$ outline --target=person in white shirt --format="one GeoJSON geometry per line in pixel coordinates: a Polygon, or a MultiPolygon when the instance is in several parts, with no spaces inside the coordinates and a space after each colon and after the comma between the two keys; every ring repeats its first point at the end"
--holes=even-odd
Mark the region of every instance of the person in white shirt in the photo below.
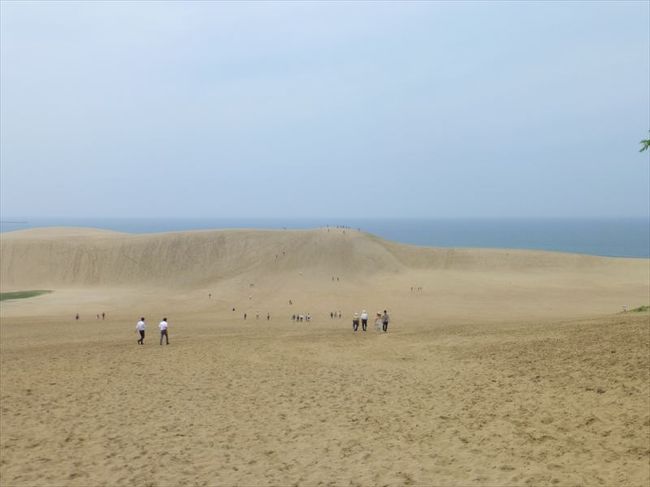
{"type": "Polygon", "coordinates": [[[146,329],[145,322],[145,318],[141,317],[136,326],[136,330],[140,335],[140,339],[138,340],[138,344],[143,345],[143,341],[145,337],[145,327],[146,329]]]}
{"type": "Polygon", "coordinates": [[[161,333],[160,338],[160,345],[164,344],[163,343],[163,337],[164,337],[166,341],[166,345],[170,344],[169,343],[168,334],[168,330],[167,332],[168,326],[167,319],[166,317],[160,322],[159,326],[160,332],[161,333]]]}
{"type": "Polygon", "coordinates": [[[362,331],[366,332],[368,321],[368,314],[366,310],[362,310],[362,312],[360,316],[361,319],[362,331]]]}

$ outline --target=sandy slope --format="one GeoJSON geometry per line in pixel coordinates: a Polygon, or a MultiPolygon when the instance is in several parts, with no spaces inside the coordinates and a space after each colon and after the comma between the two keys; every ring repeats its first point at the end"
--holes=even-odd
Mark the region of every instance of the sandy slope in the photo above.
{"type": "Polygon", "coordinates": [[[613,259],[552,253],[499,250],[440,250],[399,245],[354,231],[218,231],[136,236],[71,228],[4,233],[1,240],[1,290],[53,288],[54,293],[27,300],[2,302],[0,318],[0,485],[272,485],[333,483],[344,485],[394,484],[447,485],[647,485],[650,480],[650,328],[647,314],[620,314],[621,306],[647,304],[650,287],[648,259],[613,259]],[[372,311],[388,308],[394,317],[389,334],[351,334],[349,316],[364,307],[372,311]],[[170,347],[158,346],[155,325],[164,314],[170,318],[170,347]],[[146,346],[136,346],[135,321],[141,314],[149,319],[146,346]],[[288,317],[295,312],[311,312],[314,321],[296,325],[288,317]],[[342,310],[345,319],[330,320],[331,310],[342,310]],[[94,317],[107,311],[107,321],[94,317]]]}
{"type": "MultiPolygon", "coordinates": [[[[401,245],[351,230],[271,231],[236,230],[136,235],[81,229],[41,229],[2,234],[0,269],[1,286],[4,291],[40,288],[55,289],[60,292],[40,299],[44,306],[60,304],[65,290],[82,291],[76,307],[85,312],[83,301],[95,308],[114,302],[118,309],[131,300],[134,306],[148,300],[174,302],[174,309],[186,303],[191,310],[209,305],[203,298],[211,293],[228,309],[234,306],[244,311],[291,313],[289,299],[315,312],[363,307],[374,309],[389,307],[401,316],[435,316],[447,319],[468,318],[482,312],[487,319],[518,319],[522,316],[577,316],[620,311],[624,305],[633,306],[647,302],[650,267],[647,259],[620,259],[568,254],[514,250],[456,249],[435,249],[401,245]],[[96,300],[109,290],[123,296],[118,300],[96,300]],[[424,288],[422,292],[413,294],[410,290],[412,286],[424,288]]],[[[77,312],[70,305],[75,299],[66,300],[61,312],[77,312]]]]}

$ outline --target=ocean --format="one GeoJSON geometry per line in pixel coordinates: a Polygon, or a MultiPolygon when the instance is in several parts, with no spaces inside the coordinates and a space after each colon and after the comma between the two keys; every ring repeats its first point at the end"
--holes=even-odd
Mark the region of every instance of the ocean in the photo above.
{"type": "Polygon", "coordinates": [[[650,254],[650,220],[645,218],[603,219],[349,219],[343,218],[281,219],[173,218],[4,218],[0,225],[0,233],[38,227],[67,226],[100,228],[129,233],[150,233],[213,229],[251,228],[272,229],[305,229],[329,226],[345,226],[371,233],[389,240],[422,246],[445,247],[530,249],[588,254],[603,256],[649,258],[650,254]]]}

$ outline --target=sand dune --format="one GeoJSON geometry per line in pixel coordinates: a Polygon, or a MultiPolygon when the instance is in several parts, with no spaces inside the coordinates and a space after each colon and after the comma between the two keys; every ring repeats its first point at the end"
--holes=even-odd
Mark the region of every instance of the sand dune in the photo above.
{"type": "Polygon", "coordinates": [[[428,271],[519,272],[593,271],[598,270],[638,274],[647,261],[638,259],[616,259],[582,255],[534,251],[481,249],[439,249],[401,245],[353,230],[267,231],[237,230],[134,235],[83,229],[39,229],[3,234],[2,267],[3,288],[31,286],[42,284],[59,285],[107,286],[149,283],[162,284],[173,288],[198,287],[236,276],[303,271],[328,275],[342,275],[359,278],[379,273],[393,273],[422,270],[428,271]]]}
{"type": "Polygon", "coordinates": [[[3,239],[2,262],[3,287],[28,286],[37,283],[72,285],[127,285],[152,283],[174,288],[193,287],[214,283],[236,276],[257,275],[272,272],[291,272],[307,269],[329,273],[353,272],[368,273],[399,270],[402,266],[380,241],[365,236],[356,232],[344,234],[324,231],[262,231],[242,230],[133,235],[75,229],[43,229],[9,233],[3,239]]]}
{"type": "Polygon", "coordinates": [[[55,292],[26,300],[4,301],[0,307],[0,484],[13,486],[186,485],[647,485],[650,480],[650,325],[648,313],[621,313],[621,307],[648,304],[650,262],[646,259],[618,259],[546,252],[474,249],[433,249],[402,245],[352,230],[268,231],[237,230],[138,235],[84,229],[45,229],[1,234],[1,290],[51,289],[55,292]],[[389,308],[393,319],[389,333],[352,333],[349,320],[352,312],[389,308]],[[170,318],[170,347],[158,345],[155,324],[164,314],[170,318]],[[144,314],[150,322],[144,347],[136,346],[135,321],[144,314]],[[295,312],[311,312],[313,322],[298,324],[288,318],[295,312]],[[342,310],[344,319],[329,319],[331,310],[342,310]],[[107,311],[106,321],[95,317],[107,311]]]}
{"type": "Polygon", "coordinates": [[[610,258],[536,251],[479,249],[436,249],[402,245],[352,230],[267,231],[235,230],[136,235],[85,229],[40,229],[3,234],[1,250],[1,286],[4,291],[41,288],[54,289],[60,292],[40,299],[44,302],[58,303],[68,289],[92,295],[103,289],[137,289],[122,292],[136,300],[182,297],[183,302],[211,292],[227,306],[252,309],[262,307],[288,313],[291,308],[281,307],[291,299],[307,304],[315,311],[363,306],[374,309],[390,306],[403,315],[470,316],[487,309],[486,315],[496,319],[511,317],[518,311],[539,316],[576,316],[619,311],[625,306],[645,304],[648,293],[648,260],[610,258]],[[424,288],[417,301],[410,300],[411,286],[424,288]],[[255,303],[245,302],[252,294],[255,303]]]}

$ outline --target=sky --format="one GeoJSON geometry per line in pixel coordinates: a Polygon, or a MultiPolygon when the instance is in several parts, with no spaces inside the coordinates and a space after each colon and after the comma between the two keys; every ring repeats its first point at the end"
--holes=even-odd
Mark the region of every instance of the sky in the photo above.
{"type": "Polygon", "coordinates": [[[461,218],[650,217],[650,152],[638,153],[650,127],[650,1],[510,2],[98,2],[1,2],[0,47],[0,217],[239,217],[461,218]]]}

